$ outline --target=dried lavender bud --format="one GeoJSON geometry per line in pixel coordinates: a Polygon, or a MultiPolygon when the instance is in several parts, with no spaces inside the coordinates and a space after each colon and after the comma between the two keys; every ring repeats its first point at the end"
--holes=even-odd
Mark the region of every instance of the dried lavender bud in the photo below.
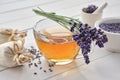
{"type": "Polygon", "coordinates": [[[48,66],[50,67],[54,67],[55,63],[53,62],[48,62],[48,66]]]}
{"type": "Polygon", "coordinates": [[[50,72],[54,72],[53,71],[50,67],[49,70],[50,72]]]}
{"type": "Polygon", "coordinates": [[[28,65],[30,69],[31,67],[33,64],[34,63],[29,63],[28,65]]]}
{"type": "Polygon", "coordinates": [[[33,56],[34,54],[35,56],[37,51],[32,45],[30,49],[27,49],[28,51],[29,52],[33,54],[33,56]]]}
{"type": "Polygon", "coordinates": [[[42,70],[46,73],[48,71],[44,70],[42,70]]]}
{"type": "Polygon", "coordinates": [[[42,68],[43,67],[38,68],[41,70],[42,68]]]}
{"type": "Polygon", "coordinates": [[[38,66],[35,62],[34,65],[35,67],[39,67],[38,66]]]}
{"type": "Polygon", "coordinates": [[[36,71],[35,73],[34,71],[34,75],[37,75],[36,71]]]}

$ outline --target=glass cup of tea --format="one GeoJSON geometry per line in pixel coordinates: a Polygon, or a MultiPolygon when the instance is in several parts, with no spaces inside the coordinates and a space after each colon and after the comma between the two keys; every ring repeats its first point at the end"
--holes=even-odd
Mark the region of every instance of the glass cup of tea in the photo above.
{"type": "Polygon", "coordinates": [[[56,22],[52,20],[47,19],[43,19],[43,20],[38,21],[35,26],[33,30],[36,42],[40,51],[41,51],[43,55],[48,61],[53,62],[57,65],[60,65],[67,64],[73,61],[78,54],[80,48],[79,47],[76,43],[72,38],[72,33],[68,30],[56,22]]]}

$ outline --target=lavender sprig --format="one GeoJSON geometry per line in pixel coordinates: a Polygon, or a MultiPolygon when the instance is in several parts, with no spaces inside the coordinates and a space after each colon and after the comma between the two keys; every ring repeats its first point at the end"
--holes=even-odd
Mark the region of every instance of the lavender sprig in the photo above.
{"type": "Polygon", "coordinates": [[[81,21],[80,20],[69,17],[58,15],[54,14],[56,13],[51,12],[51,13],[43,11],[42,9],[38,8],[38,11],[37,9],[33,9],[33,11],[37,14],[48,18],[49,19],[50,19],[58,23],[68,29],[70,29],[70,26],[72,26],[73,22],[81,23],[81,21]]]}
{"type": "Polygon", "coordinates": [[[49,13],[44,11],[40,9],[38,10],[34,9],[33,11],[37,14],[48,18],[52,20],[53,20],[58,23],[72,32],[73,32],[73,40],[77,42],[76,43],[80,46],[83,56],[85,60],[86,65],[87,64],[91,62],[90,61],[89,59],[88,52],[89,54],[91,50],[91,46],[94,41],[95,43],[95,44],[101,48],[104,47],[104,42],[105,44],[108,40],[107,37],[104,33],[104,32],[99,29],[97,30],[96,28],[92,28],[87,24],[80,23],[82,22],[78,19],[76,19],[69,17],[57,15],[54,13],[49,13]]]}
{"type": "Polygon", "coordinates": [[[108,40],[107,37],[104,33],[104,32],[99,29],[98,30],[95,28],[91,28],[88,24],[74,23],[71,28],[70,31],[74,33],[73,36],[73,38],[81,48],[82,52],[83,55],[86,63],[88,64],[90,61],[88,56],[88,52],[89,54],[91,50],[91,46],[94,41],[95,43],[95,44],[101,48],[104,47],[104,42],[105,44],[108,40]]]}

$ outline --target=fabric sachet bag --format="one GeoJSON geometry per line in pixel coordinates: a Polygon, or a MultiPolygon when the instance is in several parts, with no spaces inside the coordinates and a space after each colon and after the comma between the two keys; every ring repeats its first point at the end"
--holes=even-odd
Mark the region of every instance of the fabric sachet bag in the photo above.
{"type": "Polygon", "coordinates": [[[23,65],[24,63],[29,61],[33,59],[33,55],[27,52],[26,51],[24,47],[25,39],[24,39],[26,35],[26,33],[24,32],[19,33],[17,30],[7,29],[3,29],[5,30],[1,30],[0,35],[0,65],[8,67],[14,67],[19,65],[23,65]]]}

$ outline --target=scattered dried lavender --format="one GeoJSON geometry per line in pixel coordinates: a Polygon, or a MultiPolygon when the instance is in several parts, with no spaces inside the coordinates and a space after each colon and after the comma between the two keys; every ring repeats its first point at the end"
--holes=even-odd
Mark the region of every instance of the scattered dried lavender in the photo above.
{"type": "Polygon", "coordinates": [[[38,68],[41,70],[42,68],[43,67],[38,68]]]}
{"type": "Polygon", "coordinates": [[[37,67],[38,67],[37,63],[34,63],[34,66],[37,67]]]}
{"type": "Polygon", "coordinates": [[[120,33],[120,23],[103,23],[99,25],[100,28],[106,31],[116,33],[120,33]]]}
{"type": "Polygon", "coordinates": [[[37,75],[36,71],[35,73],[34,71],[34,75],[37,75]]]}
{"type": "Polygon", "coordinates": [[[86,13],[93,13],[98,7],[95,5],[89,5],[88,7],[81,9],[86,13]]]}
{"type": "Polygon", "coordinates": [[[32,68],[30,67],[34,64],[30,62],[28,65],[29,65],[29,68],[32,68]]]}
{"type": "Polygon", "coordinates": [[[44,70],[42,70],[46,73],[48,71],[44,70]]]}
{"type": "MultiPolygon", "coordinates": [[[[33,54],[34,55],[34,59],[38,59],[38,61],[36,63],[31,61],[28,63],[29,68],[33,67],[31,66],[38,68],[40,69],[38,70],[41,70],[45,73],[47,73],[47,71],[52,72],[54,71],[50,68],[55,66],[53,65],[55,64],[52,64],[48,62],[49,63],[48,66],[49,67],[48,70],[43,69],[43,67],[38,67],[40,66],[42,62],[40,58],[41,58],[42,55],[40,51],[36,49],[32,46],[28,49],[25,50],[28,51],[28,52],[33,54]]],[[[37,75],[37,72],[34,72],[34,75],[37,75]]]]}
{"type": "Polygon", "coordinates": [[[49,70],[50,72],[54,72],[53,71],[50,67],[49,70]]]}
{"type": "Polygon", "coordinates": [[[55,67],[53,66],[57,63],[53,62],[48,62],[48,66],[51,67],[55,67]]]}

